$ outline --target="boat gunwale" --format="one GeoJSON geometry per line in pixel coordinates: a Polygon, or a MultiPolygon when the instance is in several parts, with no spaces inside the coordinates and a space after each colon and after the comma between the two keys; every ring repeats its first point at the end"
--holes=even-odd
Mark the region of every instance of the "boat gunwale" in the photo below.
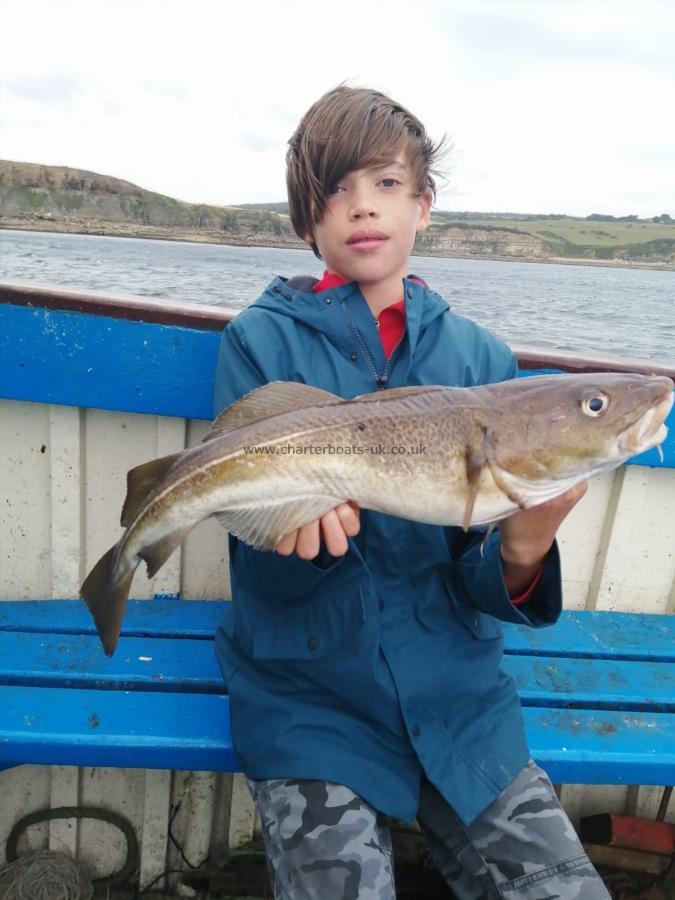
{"type": "MultiPolygon", "coordinates": [[[[225,307],[206,306],[176,299],[145,298],[124,294],[74,290],[46,284],[32,284],[13,282],[0,282],[0,303],[57,311],[74,312],[163,325],[219,332],[243,310],[225,307]]],[[[517,357],[522,370],[557,369],[572,373],[623,372],[667,376],[675,381],[675,364],[661,363],[649,360],[585,354],[526,344],[515,343],[510,346],[517,357]]]]}

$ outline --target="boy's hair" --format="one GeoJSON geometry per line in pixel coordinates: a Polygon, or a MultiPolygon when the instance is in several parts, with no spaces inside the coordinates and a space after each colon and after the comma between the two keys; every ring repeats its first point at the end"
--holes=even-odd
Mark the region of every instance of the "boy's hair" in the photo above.
{"type": "MultiPolygon", "coordinates": [[[[402,106],[376,90],[352,88],[342,85],[327,93],[314,103],[303,117],[290,140],[286,159],[289,212],[293,229],[302,238],[314,232],[314,226],[322,220],[328,193],[348,172],[389,163],[402,151],[406,151],[412,169],[418,197],[428,190],[436,197],[436,185],[433,175],[441,174],[435,167],[445,150],[445,138],[434,144],[420,121],[402,106]]],[[[316,243],[311,243],[314,254],[320,258],[316,243]]]]}

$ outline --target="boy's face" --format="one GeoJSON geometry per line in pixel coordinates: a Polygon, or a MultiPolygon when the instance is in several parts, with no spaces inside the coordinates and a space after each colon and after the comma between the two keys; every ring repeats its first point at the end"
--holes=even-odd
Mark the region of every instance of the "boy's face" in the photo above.
{"type": "Polygon", "coordinates": [[[425,230],[429,222],[432,197],[431,191],[415,197],[416,186],[412,171],[405,154],[401,153],[388,165],[348,172],[328,195],[323,219],[305,239],[316,243],[328,270],[360,285],[373,287],[391,282],[393,291],[400,290],[401,280],[407,273],[408,260],[417,233],[425,230]]]}

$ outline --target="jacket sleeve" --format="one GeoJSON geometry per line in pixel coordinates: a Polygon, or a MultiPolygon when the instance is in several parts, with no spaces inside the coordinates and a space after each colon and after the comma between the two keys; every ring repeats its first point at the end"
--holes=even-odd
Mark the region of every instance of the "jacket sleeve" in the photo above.
{"type": "Polygon", "coordinates": [[[241,337],[234,323],[230,323],[223,333],[220,344],[214,387],[214,416],[254,389],[263,385],[269,380],[255,361],[247,354],[241,337]]]}
{"type": "MultiPolygon", "coordinates": [[[[444,530],[452,562],[450,579],[452,588],[464,604],[502,620],[537,627],[553,624],[559,618],[562,608],[562,590],[559,551],[555,542],[544,561],[542,575],[532,594],[525,603],[516,606],[512,602],[504,582],[498,528],[485,541],[485,531],[473,530],[465,533],[458,527],[449,527],[444,530]]],[[[491,369],[485,382],[505,381],[517,377],[518,368],[515,356],[511,352],[505,357],[500,354],[499,366],[491,369]]]]}
{"type": "MultiPolygon", "coordinates": [[[[262,366],[248,350],[243,332],[234,321],[224,330],[220,345],[214,387],[214,416],[251,391],[269,382],[283,377],[283,373],[265,373],[262,366]]],[[[284,578],[284,574],[295,579],[298,592],[310,589],[328,572],[338,568],[344,557],[332,557],[322,543],[317,557],[309,561],[299,559],[295,554],[287,558],[277,554],[257,551],[230,535],[229,540],[230,558],[232,562],[246,557],[247,569],[253,570],[258,566],[262,571],[273,568],[279,577],[284,578]]]]}
{"type": "Polygon", "coordinates": [[[466,534],[457,528],[452,530],[452,537],[448,536],[448,545],[454,562],[451,579],[453,589],[463,603],[502,620],[537,627],[553,624],[559,618],[562,608],[562,593],[559,549],[555,542],[544,561],[542,575],[532,594],[526,602],[517,606],[512,603],[504,582],[498,531],[493,532],[484,543],[484,533],[470,532],[466,534]]]}

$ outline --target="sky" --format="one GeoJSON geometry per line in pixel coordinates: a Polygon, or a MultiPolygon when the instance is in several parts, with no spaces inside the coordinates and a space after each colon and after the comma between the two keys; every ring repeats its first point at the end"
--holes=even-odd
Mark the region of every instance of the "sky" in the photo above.
{"type": "Polygon", "coordinates": [[[440,210],[653,216],[666,212],[675,216],[675,0],[525,0],[337,0],[111,0],[0,0],[0,156],[5,159],[80,168],[121,178],[181,200],[222,205],[285,200],[285,146],[301,115],[318,96],[342,82],[382,90],[417,114],[434,139],[446,134],[452,145],[436,205],[440,210]]]}

